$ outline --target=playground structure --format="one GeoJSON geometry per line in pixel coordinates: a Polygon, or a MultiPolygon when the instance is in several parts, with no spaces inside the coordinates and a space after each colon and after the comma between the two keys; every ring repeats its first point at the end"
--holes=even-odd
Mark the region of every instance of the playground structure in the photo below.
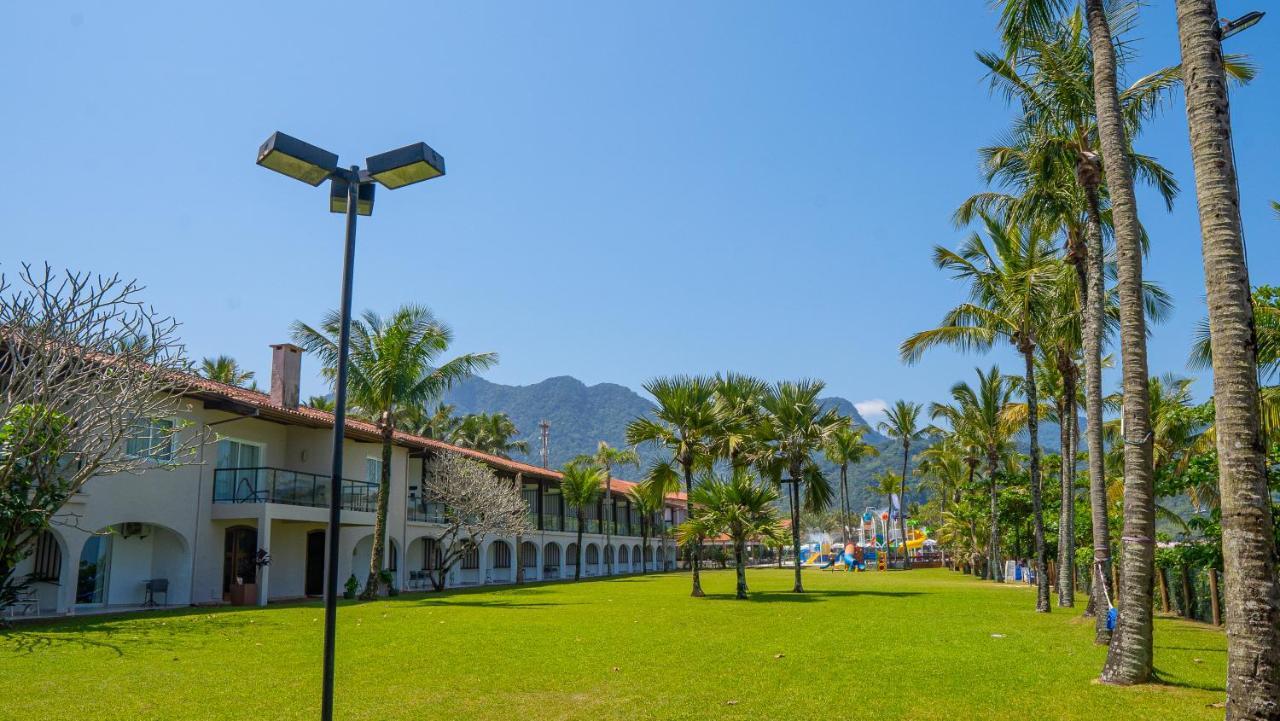
{"type": "MultiPolygon", "coordinates": [[[[826,570],[864,571],[870,566],[883,571],[886,567],[885,559],[890,551],[900,553],[903,546],[901,529],[896,526],[896,509],[892,519],[889,511],[867,508],[861,516],[861,522],[856,530],[856,538],[844,544],[823,542],[802,545],[800,551],[801,565],[826,570]]],[[[912,521],[908,521],[905,548],[908,553],[932,546],[936,543],[928,537],[928,529],[917,529],[912,521]]]]}

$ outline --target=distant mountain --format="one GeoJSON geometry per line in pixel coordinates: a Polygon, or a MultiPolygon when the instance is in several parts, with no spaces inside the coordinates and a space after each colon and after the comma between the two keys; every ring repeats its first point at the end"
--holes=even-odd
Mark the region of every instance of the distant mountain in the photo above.
{"type": "MultiPolygon", "coordinates": [[[[632,419],[651,414],[654,406],[650,400],[623,385],[604,383],[588,386],[572,376],[556,376],[531,385],[517,386],[494,383],[479,377],[467,380],[444,395],[443,402],[456,406],[455,414],[506,412],[520,431],[520,438],[529,444],[530,452],[516,459],[535,464],[540,464],[538,423],[545,418],[550,422],[550,466],[557,469],[576,455],[594,452],[599,439],[618,447],[625,446],[625,428],[632,419]]],[[[851,402],[843,398],[834,397],[821,400],[824,404],[854,419],[855,423],[868,428],[865,437],[869,442],[882,443],[885,439],[869,427],[851,402]]],[[[656,449],[640,448],[640,453],[645,464],[662,454],[656,449]]],[[[623,477],[638,477],[637,469],[625,468],[618,474],[623,477]]]]}

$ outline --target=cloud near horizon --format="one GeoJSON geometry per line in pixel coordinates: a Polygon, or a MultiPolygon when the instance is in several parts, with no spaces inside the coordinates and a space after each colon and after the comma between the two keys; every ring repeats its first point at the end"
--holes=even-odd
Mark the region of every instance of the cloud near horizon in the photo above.
{"type": "Polygon", "coordinates": [[[885,418],[888,405],[887,401],[880,399],[869,399],[860,401],[854,403],[854,406],[858,412],[867,422],[873,426],[878,422],[885,418]]]}

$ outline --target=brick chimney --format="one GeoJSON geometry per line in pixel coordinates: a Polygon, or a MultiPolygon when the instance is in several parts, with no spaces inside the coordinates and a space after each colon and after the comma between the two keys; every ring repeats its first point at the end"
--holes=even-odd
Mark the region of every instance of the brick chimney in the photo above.
{"type": "Polygon", "coordinates": [[[299,405],[300,383],[300,365],[302,349],[295,345],[287,343],[270,345],[273,352],[271,370],[270,399],[272,403],[291,409],[296,409],[299,405]]]}

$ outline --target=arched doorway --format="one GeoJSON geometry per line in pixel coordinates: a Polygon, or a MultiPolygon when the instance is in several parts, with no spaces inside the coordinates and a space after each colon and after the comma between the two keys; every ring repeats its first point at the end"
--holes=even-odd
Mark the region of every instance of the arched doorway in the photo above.
{"type": "Polygon", "coordinates": [[[82,548],[79,560],[76,599],[76,604],[90,606],[105,606],[110,569],[111,553],[111,536],[107,534],[96,534],[89,537],[82,548]]]}
{"type": "Polygon", "coordinates": [[[575,543],[570,543],[566,549],[564,565],[565,567],[565,575],[570,575],[578,565],[579,561],[579,546],[575,543]]]}
{"type": "Polygon", "coordinates": [[[583,569],[584,575],[593,575],[598,572],[599,561],[600,557],[599,548],[596,544],[591,543],[587,545],[585,552],[585,565],[583,569]]]}
{"type": "Polygon", "coordinates": [[[508,583],[513,581],[513,562],[511,546],[506,541],[498,540],[490,544],[488,555],[489,574],[485,582],[502,583],[508,583]]]}
{"type": "Polygon", "coordinates": [[[524,580],[528,581],[540,579],[538,559],[538,548],[536,544],[528,541],[523,541],[520,546],[519,561],[524,580]]]}
{"type": "Polygon", "coordinates": [[[629,547],[624,545],[619,548],[619,567],[625,571],[630,571],[630,560],[629,547]]]}

